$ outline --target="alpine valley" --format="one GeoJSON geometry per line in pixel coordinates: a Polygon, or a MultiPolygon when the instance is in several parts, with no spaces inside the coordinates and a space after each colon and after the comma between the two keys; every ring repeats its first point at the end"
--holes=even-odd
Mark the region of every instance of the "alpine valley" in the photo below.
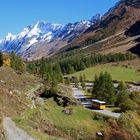
{"type": "MultiPolygon", "coordinates": [[[[23,31],[16,35],[9,33],[5,38],[0,41],[0,140],[140,140],[140,0],[118,0],[118,2],[103,15],[97,14],[90,19],[64,25],[58,24],[54,24],[44,21],[39,21],[33,25],[29,25],[23,29],[23,31]]],[[[19,11],[18,15],[21,11],[26,15],[25,23],[28,18],[32,21],[32,14],[25,10],[27,3],[31,6],[31,10],[35,10],[41,17],[45,14],[42,10],[49,9],[53,10],[60,9],[56,2],[60,3],[62,1],[50,0],[40,0],[36,10],[36,0],[24,0],[21,5],[18,2],[12,7],[17,13],[10,17],[9,12],[14,13],[9,8],[13,2],[6,0],[4,9],[5,13],[3,11],[0,3],[0,15],[4,13],[3,18],[12,18],[16,23],[17,19],[16,15],[19,11]],[[8,13],[8,16],[4,14],[8,13]]],[[[70,4],[62,2],[62,10],[69,13],[74,6],[76,8],[76,12],[73,10],[72,16],[74,16],[82,4],[82,0],[69,0],[70,4]],[[68,6],[72,7],[69,12],[66,8],[68,6]],[[78,1],[78,6],[74,3],[78,1]]],[[[84,9],[89,4],[101,12],[102,10],[99,6],[106,7],[100,0],[83,0],[87,5],[83,5],[84,9]]],[[[52,13],[51,16],[56,19],[60,18],[58,13],[52,13]]],[[[115,2],[115,0],[104,0],[107,6],[110,7],[110,1],[115,2]]],[[[0,34],[3,34],[3,30],[7,32],[8,28],[1,28],[0,34]]],[[[3,24],[7,26],[5,20],[1,20],[0,25],[3,24]]],[[[17,22],[19,27],[22,22],[17,22]]],[[[89,12],[87,9],[84,13],[89,12]]]]}

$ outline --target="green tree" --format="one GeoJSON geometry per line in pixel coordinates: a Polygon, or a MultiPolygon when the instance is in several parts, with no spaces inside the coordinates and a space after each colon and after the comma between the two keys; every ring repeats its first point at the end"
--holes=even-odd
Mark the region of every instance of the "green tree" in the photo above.
{"type": "Polygon", "coordinates": [[[124,112],[130,110],[135,110],[137,105],[136,105],[135,101],[134,103],[131,99],[127,99],[123,101],[124,102],[119,105],[119,106],[122,112],[123,111],[124,112]]]}
{"type": "Polygon", "coordinates": [[[57,81],[62,83],[63,81],[63,77],[61,69],[59,64],[55,65],[55,66],[53,70],[55,74],[57,81]]]}
{"type": "Polygon", "coordinates": [[[56,79],[55,76],[52,76],[51,89],[50,87],[51,94],[56,94],[58,91],[58,84],[56,79]]]}
{"type": "Polygon", "coordinates": [[[82,89],[85,90],[86,90],[86,85],[84,81],[82,81],[81,84],[82,89]]]}
{"type": "Polygon", "coordinates": [[[13,52],[11,54],[11,67],[15,70],[17,70],[21,72],[24,72],[26,68],[26,66],[22,59],[13,52]]]}
{"type": "Polygon", "coordinates": [[[85,64],[81,59],[80,64],[80,70],[84,70],[86,68],[85,64]]]}
{"type": "Polygon", "coordinates": [[[120,82],[117,88],[118,92],[126,91],[126,85],[124,81],[120,81],[120,82]]]}
{"type": "Polygon", "coordinates": [[[12,51],[11,56],[11,67],[16,70],[17,70],[17,58],[16,54],[12,51]]]}
{"type": "Polygon", "coordinates": [[[94,98],[95,98],[106,101],[106,102],[110,104],[114,104],[116,100],[115,91],[115,90],[111,76],[106,71],[105,73],[101,73],[98,78],[98,76],[95,76],[95,79],[93,89],[93,93],[92,91],[94,98]]]}
{"type": "Polygon", "coordinates": [[[68,64],[67,69],[67,73],[70,74],[74,73],[74,69],[72,65],[70,64],[68,64]]]}
{"type": "Polygon", "coordinates": [[[50,83],[52,79],[51,74],[50,72],[46,72],[45,75],[45,77],[44,77],[47,82],[50,83]]]}
{"type": "Polygon", "coordinates": [[[37,68],[35,64],[36,63],[30,63],[28,64],[27,65],[27,70],[29,73],[36,74],[37,72],[37,68]]]}
{"type": "Polygon", "coordinates": [[[65,84],[69,86],[70,84],[70,78],[68,76],[65,80],[65,84]]]}
{"type": "Polygon", "coordinates": [[[26,68],[26,65],[25,64],[20,57],[17,57],[17,70],[19,70],[21,72],[25,72],[26,68]]]}
{"type": "Polygon", "coordinates": [[[131,100],[132,100],[138,104],[140,108],[140,92],[131,92],[129,96],[131,100]]]}
{"type": "Polygon", "coordinates": [[[83,76],[83,80],[86,81],[86,77],[84,73],[83,76]]]}
{"type": "Polygon", "coordinates": [[[83,81],[83,77],[80,73],[79,81],[82,82],[83,81]]]}
{"type": "Polygon", "coordinates": [[[74,80],[75,87],[78,88],[79,86],[79,82],[77,77],[75,77],[74,80]]]}
{"type": "Polygon", "coordinates": [[[0,52],[0,68],[3,64],[3,55],[1,51],[0,52]]]}
{"type": "Polygon", "coordinates": [[[117,97],[115,104],[115,106],[119,106],[120,104],[124,102],[124,100],[128,99],[129,98],[128,94],[129,95],[128,91],[126,90],[126,86],[125,82],[121,81],[118,86],[117,89],[116,95],[117,97]]]}
{"type": "Polygon", "coordinates": [[[84,81],[85,82],[86,81],[86,77],[84,73],[83,75],[80,75],[79,80],[80,82],[84,81]]]}
{"type": "Polygon", "coordinates": [[[46,63],[44,58],[42,56],[40,67],[40,73],[42,77],[43,79],[47,70],[47,63],[46,63]]]}

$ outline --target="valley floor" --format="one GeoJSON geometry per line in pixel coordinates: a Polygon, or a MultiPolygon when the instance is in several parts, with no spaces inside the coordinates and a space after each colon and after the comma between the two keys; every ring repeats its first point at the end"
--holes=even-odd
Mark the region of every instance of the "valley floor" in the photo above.
{"type": "Polygon", "coordinates": [[[88,68],[82,71],[77,72],[73,74],[67,75],[70,76],[80,77],[80,75],[85,75],[87,81],[93,81],[96,74],[97,75],[98,75],[102,72],[106,72],[110,73],[114,81],[115,80],[121,81],[136,82],[140,82],[140,60],[135,60],[131,61],[127,61],[114,63],[102,64],[94,66],[95,67],[88,68]]]}

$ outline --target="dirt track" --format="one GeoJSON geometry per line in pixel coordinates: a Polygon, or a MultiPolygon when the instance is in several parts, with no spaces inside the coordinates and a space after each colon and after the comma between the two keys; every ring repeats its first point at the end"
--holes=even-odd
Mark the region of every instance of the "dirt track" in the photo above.
{"type": "Polygon", "coordinates": [[[5,117],[3,121],[3,126],[5,131],[6,139],[7,140],[36,140],[30,136],[24,131],[16,126],[15,123],[10,119],[12,118],[6,117],[5,117]]]}

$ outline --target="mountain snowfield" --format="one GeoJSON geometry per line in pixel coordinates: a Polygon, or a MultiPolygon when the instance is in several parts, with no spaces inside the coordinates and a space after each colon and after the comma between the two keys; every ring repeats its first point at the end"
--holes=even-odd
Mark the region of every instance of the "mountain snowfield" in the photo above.
{"type": "Polygon", "coordinates": [[[46,57],[54,54],[60,49],[72,41],[84,32],[97,21],[101,18],[99,17],[101,16],[97,15],[90,20],[84,20],[79,22],[71,23],[66,24],[65,26],[60,24],[52,24],[48,22],[42,21],[37,22],[35,25],[30,25],[24,28],[22,32],[17,35],[13,35],[12,33],[8,33],[8,35],[2,40],[0,40],[0,49],[4,52],[9,52],[13,51],[25,59],[30,60],[40,59],[42,57],[46,57]]]}

